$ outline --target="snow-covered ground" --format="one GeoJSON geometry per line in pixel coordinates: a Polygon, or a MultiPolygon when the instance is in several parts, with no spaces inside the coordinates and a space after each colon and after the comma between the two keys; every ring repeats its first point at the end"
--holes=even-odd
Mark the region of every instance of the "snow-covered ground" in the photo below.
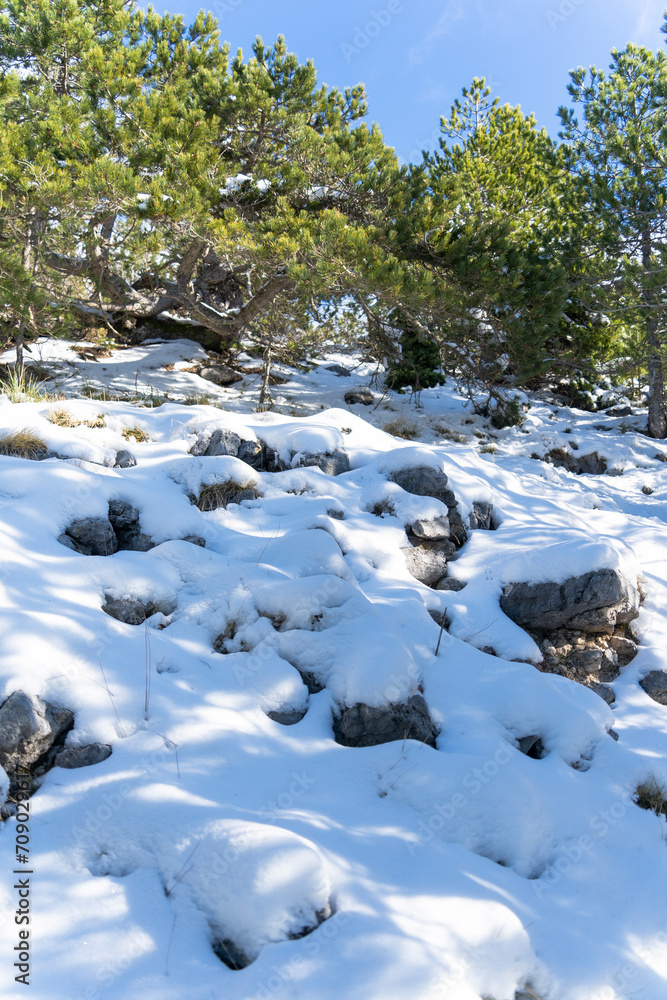
{"type": "Polygon", "coordinates": [[[205,362],[205,351],[190,341],[177,341],[120,351],[101,361],[81,362],[65,344],[45,344],[40,351],[62,391],[75,394],[82,384],[102,397],[14,403],[0,396],[0,436],[27,428],[57,456],[38,462],[0,455],[0,701],[18,689],[74,711],[76,720],[67,745],[111,744],[113,755],[90,768],[50,770],[30,803],[30,988],[15,981],[17,892],[16,820],[0,825],[0,961],[3,997],[66,1000],[512,1000],[516,991],[541,1000],[663,1000],[667,995],[667,824],[632,801],[639,784],[667,780],[667,708],[649,699],[637,682],[647,671],[667,668],[667,464],[654,458],[661,445],[638,433],[646,417],[591,414],[533,401],[522,428],[492,429],[450,386],[424,391],[421,410],[406,396],[376,397],[377,407],[346,406],[344,391],[367,383],[373,367],[360,363],[349,377],[327,371],[328,364],[354,365],[347,356],[330,356],[308,372],[281,372],[286,381],[272,390],[276,409],[256,414],[259,373],[224,390],[183,369],[205,362]],[[534,668],[540,654],[532,639],[499,610],[504,582],[560,579],[607,565],[639,577],[647,596],[636,623],[640,652],[613,683],[614,707],[584,686],[534,668]],[[496,531],[475,531],[448,569],[468,586],[457,593],[420,585],[405,567],[406,523],[442,513],[441,502],[404,493],[390,479],[397,470],[428,465],[445,471],[466,520],[475,500],[493,501],[496,531]],[[335,743],[331,722],[341,705],[400,703],[421,689],[440,734],[435,748],[410,740],[357,749],[335,743]],[[313,467],[261,473],[230,456],[192,456],[190,448],[218,428],[270,443],[284,458],[344,447],[351,470],[333,478],[313,467]],[[73,552],[57,539],[76,519],[106,516],[110,498],[132,504],[157,547],[102,557],[73,552]],[[619,475],[579,476],[530,457],[574,445],[576,456],[597,451],[619,475]],[[253,484],[259,497],[203,514],[191,501],[203,486],[228,480],[253,484]],[[105,597],[136,597],[162,607],[143,626],[128,625],[103,613],[105,597]],[[211,949],[215,938],[232,941],[254,961],[241,971],[228,968],[211,949]],[[517,740],[538,733],[548,753],[538,761],[518,751],[517,740]],[[272,721],[267,712],[307,710],[294,726],[272,721]],[[64,408],[79,425],[61,427],[48,418],[64,408]],[[112,467],[123,448],[137,458],[135,468],[112,467]],[[441,637],[434,617],[446,611],[450,626],[441,637]],[[152,408],[139,403],[150,394],[171,400],[152,408]],[[301,673],[315,677],[322,689],[310,694],[301,673]]]}

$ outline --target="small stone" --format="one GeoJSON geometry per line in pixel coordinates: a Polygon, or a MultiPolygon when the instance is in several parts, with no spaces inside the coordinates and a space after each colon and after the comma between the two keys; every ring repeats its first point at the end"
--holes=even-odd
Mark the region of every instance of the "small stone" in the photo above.
{"type": "Polygon", "coordinates": [[[612,688],[605,684],[595,682],[590,684],[590,688],[604,700],[608,705],[612,705],[615,701],[615,694],[612,688]]]}
{"type": "Polygon", "coordinates": [[[528,735],[518,739],[517,744],[520,752],[533,759],[541,759],[547,754],[541,739],[538,735],[528,735]]]}
{"type": "Polygon", "coordinates": [[[332,372],[339,376],[351,376],[351,371],[347,368],[341,365],[335,364],[331,364],[333,365],[326,366],[325,370],[332,372]]]}
{"type": "Polygon", "coordinates": [[[89,517],[74,521],[66,530],[65,535],[69,536],[70,542],[65,543],[71,548],[85,555],[92,555],[107,556],[116,552],[118,548],[118,541],[110,521],[105,518],[89,517]]]}
{"type": "Polygon", "coordinates": [[[618,654],[618,664],[622,667],[627,665],[636,657],[638,650],[638,645],[631,640],[623,636],[612,635],[609,640],[610,647],[618,654]]]}
{"type": "Polygon", "coordinates": [[[206,545],[206,541],[203,537],[196,535],[187,535],[189,536],[184,536],[182,540],[201,547],[204,548],[206,545]]]}
{"type": "Polygon", "coordinates": [[[102,609],[109,616],[124,623],[132,625],[137,625],[141,624],[157,610],[154,604],[145,604],[137,598],[128,598],[116,599],[107,594],[102,609]]]}
{"type": "Polygon", "coordinates": [[[190,450],[190,454],[197,456],[228,456],[237,457],[241,443],[241,439],[239,435],[227,429],[219,428],[212,433],[208,439],[205,437],[198,439],[190,450]]]}
{"type": "Polygon", "coordinates": [[[472,530],[490,530],[492,527],[492,518],[493,504],[489,501],[473,501],[473,510],[469,516],[469,525],[472,530]]]}
{"type": "Polygon", "coordinates": [[[351,390],[345,393],[344,400],[349,405],[359,404],[368,406],[374,404],[374,394],[369,390],[364,388],[351,390]]]}
{"type": "Polygon", "coordinates": [[[590,648],[577,651],[572,658],[573,665],[588,673],[593,673],[597,672],[601,669],[603,658],[602,650],[595,648],[590,648]]]}
{"type": "Polygon", "coordinates": [[[104,744],[95,743],[80,747],[64,747],[56,749],[53,756],[53,766],[69,769],[73,769],[97,764],[107,759],[112,754],[112,746],[104,744]]]}
{"type": "Polygon", "coordinates": [[[617,406],[619,405],[610,407],[606,411],[607,415],[615,417],[622,417],[631,416],[633,412],[631,407],[626,405],[624,406],[617,406]]]}
{"type": "Polygon", "coordinates": [[[350,468],[349,458],[346,452],[340,448],[334,451],[316,454],[310,453],[304,453],[300,455],[296,464],[295,468],[308,467],[319,467],[326,475],[336,476],[348,471],[350,468]]]}
{"type": "Polygon", "coordinates": [[[647,485],[642,486],[642,493],[645,495],[649,496],[653,494],[654,492],[653,488],[647,485]]]}
{"type": "Polygon", "coordinates": [[[281,710],[271,711],[267,712],[267,717],[282,725],[289,726],[296,724],[305,716],[307,709],[303,708],[301,709],[281,710]]]}
{"type": "Polygon", "coordinates": [[[214,365],[203,369],[200,373],[200,377],[222,387],[234,384],[242,380],[242,375],[230,367],[221,365],[214,365]]]}
{"type": "Polygon", "coordinates": [[[655,461],[656,460],[663,462],[667,462],[667,453],[662,452],[658,452],[653,456],[655,461]]]}
{"type": "Polygon", "coordinates": [[[10,776],[16,772],[18,768],[31,768],[73,724],[74,716],[71,711],[55,706],[36,697],[32,697],[21,691],[15,691],[0,705],[0,764],[10,776]]]}
{"type": "Polygon", "coordinates": [[[114,467],[119,468],[131,468],[136,466],[137,464],[135,457],[127,450],[121,450],[116,453],[115,463],[114,467]]]}
{"type": "Polygon", "coordinates": [[[402,550],[404,555],[408,571],[418,580],[428,586],[436,585],[447,573],[447,560],[455,551],[450,542],[438,543],[442,548],[432,548],[425,545],[420,545],[402,550]]]}
{"type": "Polygon", "coordinates": [[[326,512],[328,516],[334,519],[340,520],[344,520],[344,511],[339,509],[329,508],[326,512]]]}
{"type": "Polygon", "coordinates": [[[448,515],[441,515],[431,519],[417,519],[405,528],[420,540],[436,541],[441,540],[449,540],[450,534],[450,527],[448,515]]]}
{"type": "Polygon", "coordinates": [[[420,695],[412,695],[406,704],[392,704],[385,707],[373,707],[363,704],[358,704],[344,708],[334,722],[335,741],[342,745],[352,747],[368,747],[395,741],[410,739],[435,747],[435,742],[438,732],[431,719],[424,698],[420,695]]]}
{"type": "Polygon", "coordinates": [[[435,589],[441,591],[449,591],[456,592],[460,591],[466,587],[467,583],[461,580],[446,577],[437,582],[435,589]]]}
{"type": "Polygon", "coordinates": [[[644,676],[639,680],[639,684],[648,696],[661,705],[667,705],[667,672],[660,670],[653,670],[644,676]]]}

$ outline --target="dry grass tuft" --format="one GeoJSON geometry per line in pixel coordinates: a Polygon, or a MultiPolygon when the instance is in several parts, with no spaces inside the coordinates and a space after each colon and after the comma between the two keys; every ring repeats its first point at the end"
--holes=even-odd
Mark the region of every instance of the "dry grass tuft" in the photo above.
{"type": "Polygon", "coordinates": [[[101,429],[106,427],[106,422],[103,414],[98,414],[96,418],[92,420],[84,421],[84,425],[89,428],[94,429],[101,429]]]}
{"type": "Polygon", "coordinates": [[[256,488],[256,484],[252,482],[242,483],[231,480],[225,482],[213,484],[203,487],[196,501],[198,508],[204,512],[226,507],[231,503],[239,503],[244,500],[255,499],[260,495],[256,488]]]}
{"type": "Polygon", "coordinates": [[[44,457],[47,451],[47,444],[28,429],[24,429],[6,435],[0,438],[0,454],[34,460],[44,457]]]}
{"type": "Polygon", "coordinates": [[[667,786],[663,780],[657,780],[653,775],[637,787],[634,801],[640,808],[653,812],[658,816],[662,815],[667,816],[667,786]]]}
{"type": "Polygon", "coordinates": [[[63,407],[51,409],[48,413],[46,418],[53,424],[60,427],[73,428],[81,425],[81,421],[75,419],[69,411],[63,407]]]}
{"type": "Polygon", "coordinates": [[[148,435],[139,426],[124,428],[121,435],[127,440],[134,439],[135,442],[140,443],[148,441],[149,439],[148,435]]]}
{"type": "Polygon", "coordinates": [[[409,440],[415,439],[420,434],[420,428],[418,422],[406,420],[404,417],[400,416],[392,420],[387,421],[382,428],[385,432],[393,436],[409,440]]]}

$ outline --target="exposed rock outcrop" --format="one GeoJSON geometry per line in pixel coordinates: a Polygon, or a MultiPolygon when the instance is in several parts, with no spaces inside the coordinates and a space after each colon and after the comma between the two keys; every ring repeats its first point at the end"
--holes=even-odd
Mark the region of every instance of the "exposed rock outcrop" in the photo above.
{"type": "Polygon", "coordinates": [[[618,570],[602,569],[571,578],[563,583],[546,582],[540,583],[510,583],[504,589],[500,602],[502,611],[517,624],[530,631],[546,633],[562,627],[580,630],[587,633],[612,635],[617,625],[628,623],[639,615],[640,595],[637,586],[624,578],[618,570]]]}
{"type": "Polygon", "coordinates": [[[393,704],[383,707],[373,707],[363,704],[357,704],[344,708],[334,720],[334,734],[337,743],[350,747],[368,747],[395,741],[412,739],[434,747],[438,731],[431,718],[424,698],[419,694],[411,696],[405,704],[393,704]]]}

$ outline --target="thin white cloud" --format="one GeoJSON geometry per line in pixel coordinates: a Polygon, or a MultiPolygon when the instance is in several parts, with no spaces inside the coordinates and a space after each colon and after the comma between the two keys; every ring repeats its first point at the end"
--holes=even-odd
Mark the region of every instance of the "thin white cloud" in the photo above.
{"type": "Polygon", "coordinates": [[[637,16],[632,32],[632,40],[638,44],[642,44],[650,47],[655,48],[660,28],[663,22],[663,13],[666,5],[665,0],[644,0],[639,5],[637,16]]]}
{"type": "Polygon", "coordinates": [[[443,12],[436,22],[426,33],[417,45],[411,48],[408,54],[409,64],[414,66],[423,64],[431,55],[436,44],[439,40],[450,32],[453,26],[464,18],[466,12],[463,0],[449,0],[443,12]]]}

